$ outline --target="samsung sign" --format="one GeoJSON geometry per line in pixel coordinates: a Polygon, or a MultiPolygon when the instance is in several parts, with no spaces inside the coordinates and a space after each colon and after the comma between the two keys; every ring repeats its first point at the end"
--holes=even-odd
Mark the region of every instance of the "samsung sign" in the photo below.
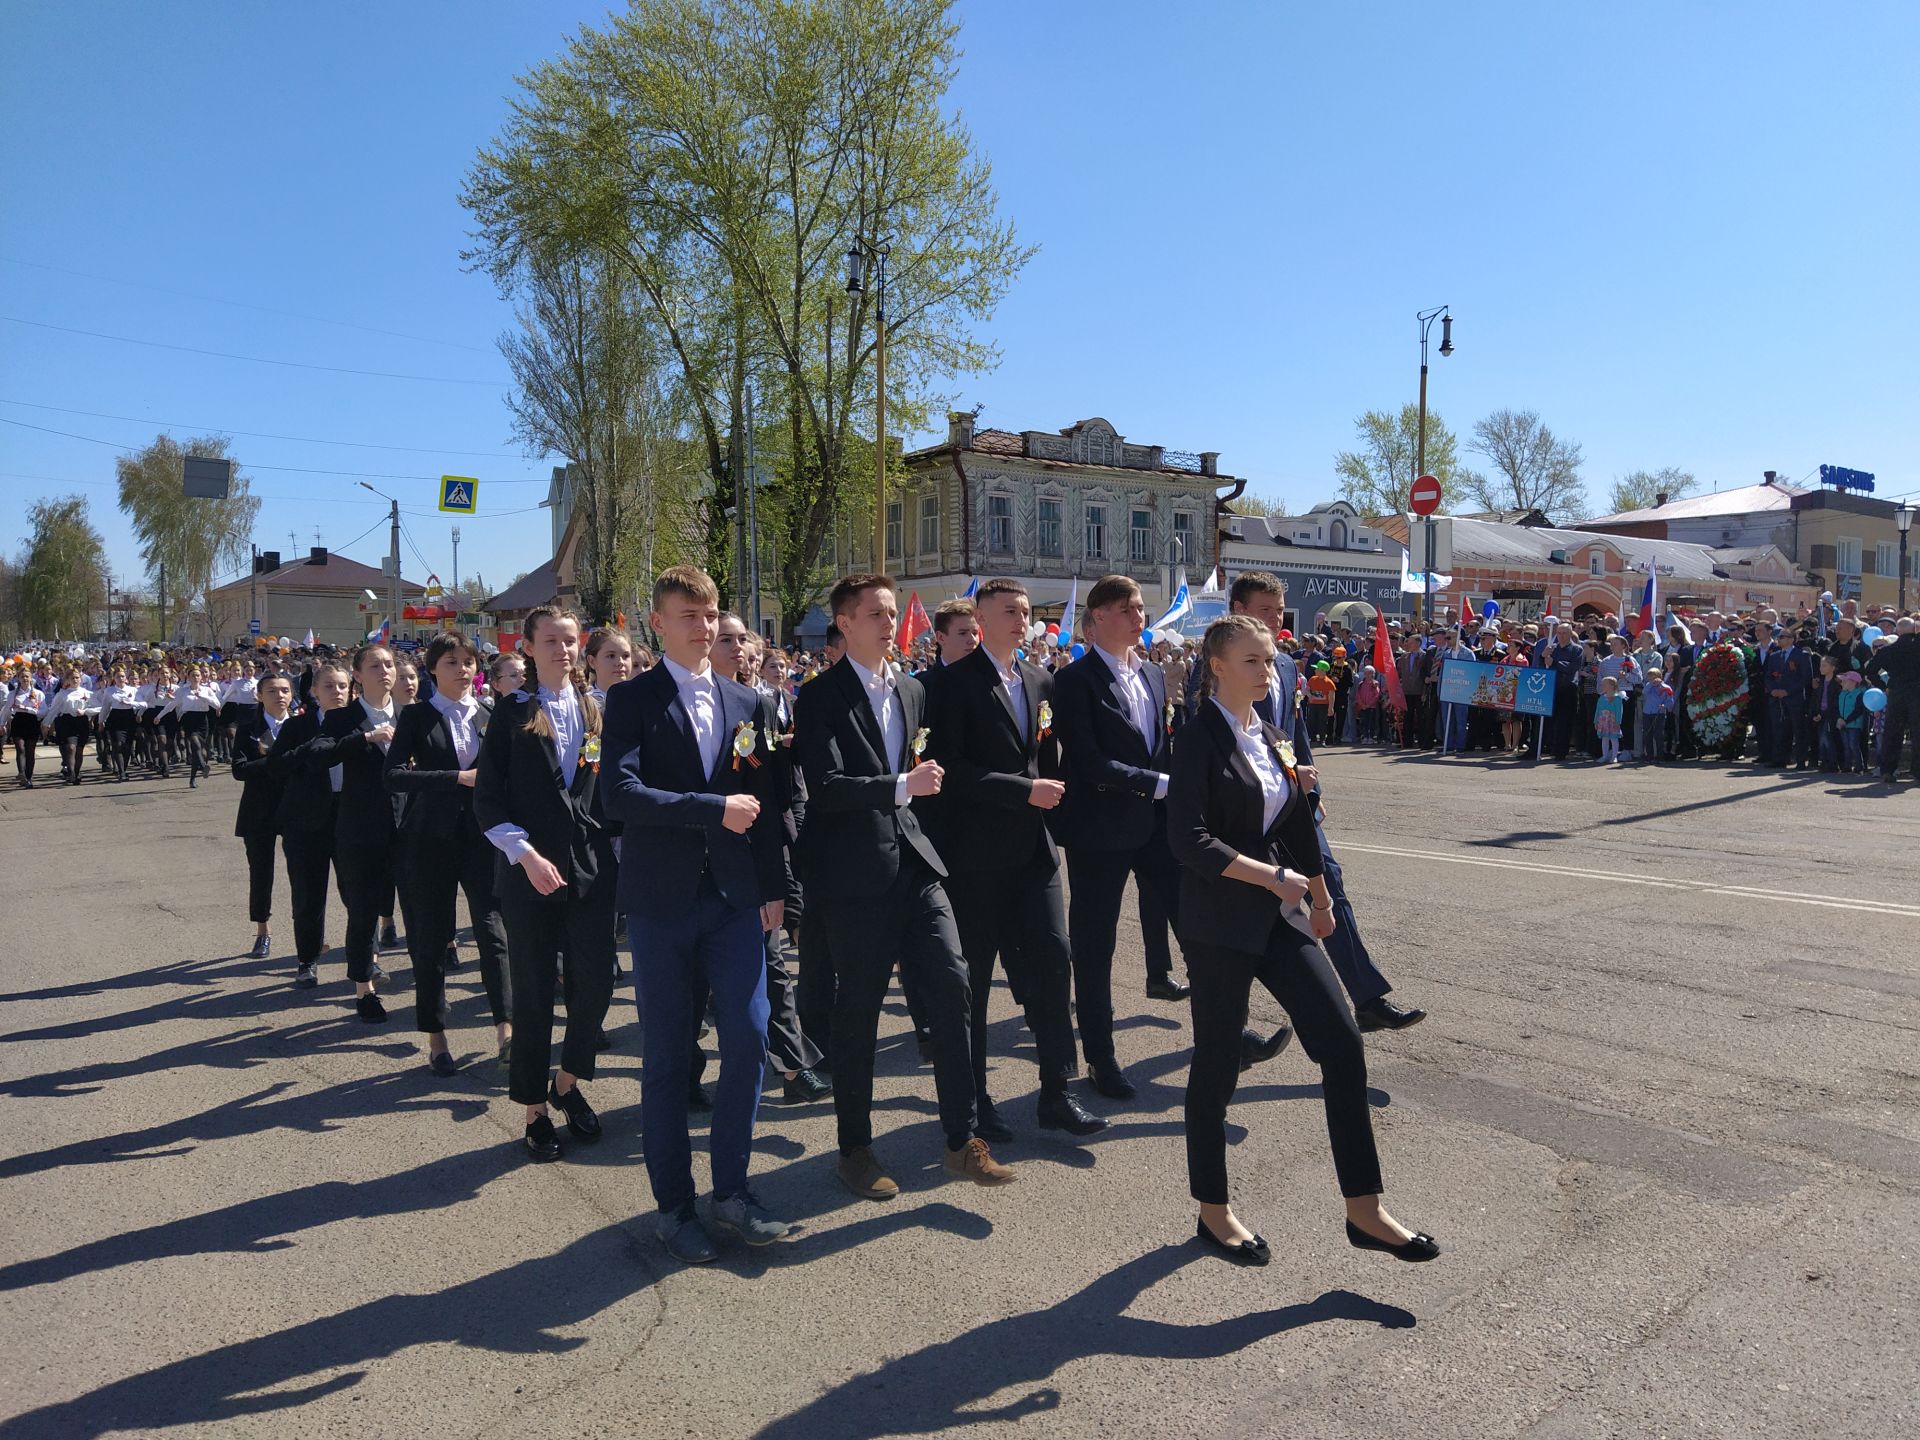
{"type": "Polygon", "coordinates": [[[1819,472],[1822,483],[1833,487],[1858,491],[1864,493],[1874,493],[1874,474],[1836,466],[1820,465],[1819,472]]]}

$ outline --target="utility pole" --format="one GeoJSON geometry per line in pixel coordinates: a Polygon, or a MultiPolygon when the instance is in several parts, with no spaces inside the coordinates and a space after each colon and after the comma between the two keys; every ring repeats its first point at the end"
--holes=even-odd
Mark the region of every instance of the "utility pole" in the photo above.
{"type": "Polygon", "coordinates": [[[756,493],[758,480],[754,457],[753,391],[748,385],[745,396],[746,434],[745,440],[747,557],[746,575],[749,597],[750,628],[757,635],[761,633],[762,615],[756,508],[756,493]]]}
{"type": "Polygon", "coordinates": [[[401,608],[400,603],[400,532],[399,509],[397,500],[392,500],[390,514],[390,568],[389,585],[390,605],[388,622],[390,640],[397,637],[400,625],[401,608]]]}
{"type": "Polygon", "coordinates": [[[250,575],[250,609],[249,644],[256,635],[256,626],[259,620],[257,598],[257,578],[259,571],[259,547],[255,544],[251,546],[252,560],[250,575]]]}
{"type": "Polygon", "coordinates": [[[458,561],[458,550],[461,538],[461,529],[457,524],[452,527],[451,536],[453,551],[453,591],[457,596],[460,592],[458,561]]]}

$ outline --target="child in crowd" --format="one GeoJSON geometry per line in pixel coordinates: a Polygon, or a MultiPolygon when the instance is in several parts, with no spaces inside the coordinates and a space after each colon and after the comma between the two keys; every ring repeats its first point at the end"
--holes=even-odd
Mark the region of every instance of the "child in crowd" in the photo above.
{"type": "Polygon", "coordinates": [[[1814,692],[1813,719],[1819,768],[1824,773],[1832,773],[1840,769],[1843,744],[1838,704],[1842,686],[1839,677],[1839,663],[1832,654],[1821,656],[1814,692]]]}
{"type": "Polygon", "coordinates": [[[1867,768],[1864,742],[1868,723],[1873,717],[1862,702],[1863,677],[1859,672],[1850,670],[1839,676],[1840,690],[1836,701],[1841,747],[1840,767],[1844,773],[1865,773],[1867,768]]]}
{"type": "Polygon", "coordinates": [[[1640,731],[1636,751],[1643,762],[1657,762],[1666,758],[1668,751],[1668,726],[1676,708],[1675,688],[1665,683],[1663,667],[1651,666],[1647,669],[1640,710],[1640,731]]]}
{"type": "Polygon", "coordinates": [[[1330,666],[1327,661],[1318,661],[1314,666],[1313,673],[1307,682],[1309,731],[1313,743],[1317,745],[1324,743],[1331,727],[1336,684],[1329,674],[1330,666]]]}
{"type": "Polygon", "coordinates": [[[1376,743],[1380,738],[1379,727],[1381,688],[1375,667],[1370,665],[1365,667],[1361,677],[1353,692],[1356,711],[1357,738],[1362,743],[1376,743]]]}
{"type": "Polygon", "coordinates": [[[1340,743],[1346,739],[1346,726],[1355,676],[1346,646],[1336,645],[1333,649],[1329,673],[1335,687],[1327,735],[1327,744],[1340,743]]]}
{"type": "Polygon", "coordinates": [[[1617,677],[1609,675],[1601,678],[1594,713],[1594,726],[1601,750],[1600,759],[1603,764],[1619,764],[1619,743],[1624,712],[1624,704],[1617,677]]]}

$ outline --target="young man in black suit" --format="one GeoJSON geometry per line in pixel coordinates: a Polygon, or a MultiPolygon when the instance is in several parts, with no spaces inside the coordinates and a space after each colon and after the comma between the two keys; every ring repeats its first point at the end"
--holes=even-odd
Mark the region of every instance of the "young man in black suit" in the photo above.
{"type": "Polygon", "coordinates": [[[308,678],[312,705],[287,719],[268,752],[267,773],[284,785],[274,817],[288,870],[297,962],[294,986],[312,989],[318,985],[317,965],[324,943],[328,872],[334,853],[337,799],[330,780],[330,766],[318,762],[313,750],[324,716],[347,705],[351,693],[350,670],[345,660],[329,657],[316,662],[308,678]]]}
{"type": "Polygon", "coordinates": [[[760,1246],[781,1238],[789,1227],[765,1211],[748,1184],[751,1147],[767,1052],[768,1001],[764,936],[782,928],[786,878],[773,751],[774,721],[767,698],[717,671],[710,659],[720,622],[717,587],[703,571],[683,565],[664,571],[654,584],[650,624],[663,643],[661,664],[611,689],[607,713],[608,813],[623,825],[618,904],[628,917],[644,1034],[642,1117],[646,1164],[667,1250],[686,1264],[712,1261],[717,1253],[697,1214],[687,1117],[687,1069],[700,1011],[711,993],[721,1056],[711,1127],[712,1228],[760,1246]]]}
{"type": "Polygon", "coordinates": [[[268,676],[257,687],[258,707],[248,707],[237,720],[232,749],[231,771],[244,787],[236,818],[235,835],[243,839],[249,874],[249,916],[256,926],[256,935],[250,957],[265,958],[271,951],[270,922],[274,869],[275,816],[284,790],[284,783],[268,773],[267,756],[288,718],[292,694],[291,680],[284,676],[268,676]]]}
{"type": "Polygon", "coordinates": [[[881,574],[856,574],[836,583],[828,604],[847,646],[842,661],[801,688],[796,709],[795,749],[807,780],[809,803],[801,842],[809,908],[818,906],[830,941],[838,981],[831,1031],[841,1179],[863,1198],[891,1199],[899,1190],[872,1153],[872,1076],[878,1017],[895,960],[919,983],[933,1033],[935,1078],[949,1172],[986,1184],[1004,1184],[1015,1178],[976,1134],[969,985],[943,881],[946,870],[910,806],[915,799],[938,794],[944,771],[928,758],[924,692],[916,679],[895,672],[888,659],[897,615],[894,582],[881,574]]]}
{"type": "Polygon", "coordinates": [[[1015,655],[1032,619],[1029,596],[1018,579],[989,579],[976,592],[979,648],[943,667],[938,682],[929,687],[928,752],[945,771],[933,833],[948,872],[946,886],[968,970],[972,1004],[972,1055],[977,1113],[976,1134],[993,1141],[1013,1138],[990,1098],[986,1080],[987,1012],[996,955],[1003,955],[1010,976],[1020,970],[1018,991],[1037,1045],[1041,1079],[1039,1126],[1085,1136],[1106,1128],[1106,1122],[1083,1109],[1066,1088],[1077,1070],[1071,1012],[1071,968],[1057,849],[1044,821],[1066,792],[1061,780],[1044,777],[1042,751],[1053,752],[1053,676],[1015,655]]]}
{"type": "MultiPolygon", "coordinates": [[[[1170,921],[1178,928],[1177,870],[1167,845],[1165,800],[1171,754],[1172,713],[1160,668],[1143,660],[1136,650],[1145,626],[1144,598],[1131,578],[1115,574],[1099,580],[1089,592],[1084,626],[1089,642],[1085,655],[1055,676],[1055,711],[1067,778],[1058,834],[1068,853],[1069,928],[1080,1037],[1095,1089],[1108,1098],[1126,1100],[1138,1093],[1118,1063],[1114,1049],[1111,970],[1120,910],[1129,874],[1139,886],[1153,886],[1170,921]]],[[[1149,973],[1146,992],[1153,998],[1180,999],[1188,990],[1168,973],[1149,973]]]]}

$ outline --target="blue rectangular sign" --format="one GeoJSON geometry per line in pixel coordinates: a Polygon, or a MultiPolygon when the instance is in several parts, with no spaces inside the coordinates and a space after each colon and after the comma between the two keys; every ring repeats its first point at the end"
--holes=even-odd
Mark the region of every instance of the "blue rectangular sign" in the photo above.
{"type": "Polygon", "coordinates": [[[1440,691],[1440,703],[1474,705],[1525,715],[1547,716],[1552,713],[1555,693],[1553,669],[1546,667],[1518,666],[1448,659],[1443,664],[1440,691]]]}

